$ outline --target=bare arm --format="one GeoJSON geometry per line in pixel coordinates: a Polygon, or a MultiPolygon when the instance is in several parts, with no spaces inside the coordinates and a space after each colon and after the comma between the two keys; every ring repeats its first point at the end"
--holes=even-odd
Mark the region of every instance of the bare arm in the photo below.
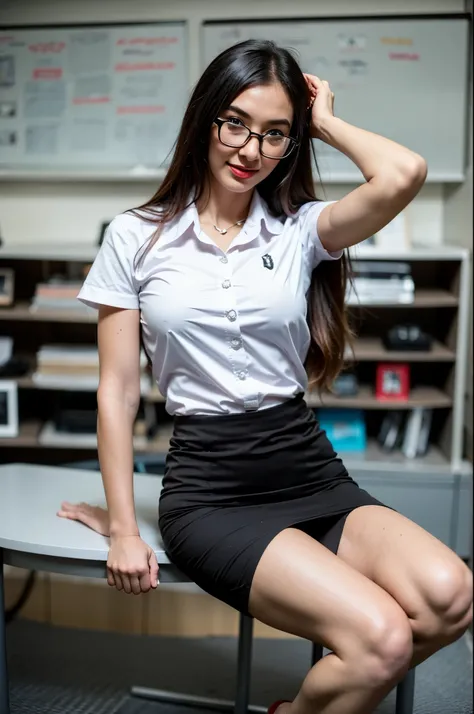
{"type": "Polygon", "coordinates": [[[318,234],[324,247],[331,252],[352,246],[371,236],[385,226],[413,200],[425,181],[427,169],[425,160],[417,154],[397,143],[378,135],[351,125],[334,116],[332,112],[333,97],[327,83],[311,76],[315,97],[312,114],[312,134],[334,148],[340,151],[353,161],[366,179],[366,183],[358,187],[341,199],[323,209],[318,220],[318,234]]]}
{"type": "Polygon", "coordinates": [[[99,458],[109,514],[111,536],[139,535],[135,512],[133,486],[133,426],[140,400],[140,363],[139,310],[128,310],[101,306],[99,311],[98,338],[100,369],[100,378],[98,392],[98,422],[97,429],[99,458]]]}

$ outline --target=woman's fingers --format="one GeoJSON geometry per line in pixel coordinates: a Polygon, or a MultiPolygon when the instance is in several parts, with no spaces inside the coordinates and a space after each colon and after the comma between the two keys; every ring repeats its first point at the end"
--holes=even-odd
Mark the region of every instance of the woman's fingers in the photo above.
{"type": "Polygon", "coordinates": [[[57,513],[58,517],[67,518],[78,521],[102,535],[109,537],[110,533],[109,524],[109,519],[107,510],[98,506],[93,506],[85,502],[75,504],[65,501],[61,503],[61,507],[57,513]]]}
{"type": "Polygon", "coordinates": [[[82,523],[93,530],[97,530],[96,521],[92,513],[78,506],[75,506],[71,504],[64,505],[57,513],[58,516],[64,518],[81,522],[82,523]]]}
{"type": "MultiPolygon", "coordinates": [[[[130,578],[127,574],[121,573],[119,573],[118,576],[120,578],[121,584],[125,593],[130,594],[132,591],[130,580],[130,578]]],[[[116,581],[117,579],[117,573],[116,575],[116,581]]]]}
{"type": "Polygon", "coordinates": [[[58,517],[67,518],[74,520],[76,520],[77,516],[74,513],[61,509],[57,512],[58,517]]]}
{"type": "Polygon", "coordinates": [[[131,592],[136,595],[138,595],[142,592],[147,592],[147,590],[142,590],[141,583],[142,579],[146,579],[145,575],[140,578],[137,576],[131,576],[130,579],[131,592]]]}
{"type": "Polygon", "coordinates": [[[159,582],[158,576],[159,570],[157,559],[153,549],[150,548],[149,554],[149,558],[148,562],[149,564],[150,584],[152,588],[156,588],[159,582]]]}
{"type": "Polygon", "coordinates": [[[124,585],[122,581],[121,575],[117,572],[116,571],[112,571],[113,578],[114,582],[114,586],[118,589],[117,590],[121,591],[124,589],[124,585]]]}
{"type": "Polygon", "coordinates": [[[140,592],[146,593],[150,591],[151,587],[151,582],[150,573],[148,572],[146,573],[141,575],[138,582],[139,589],[139,593],[140,592]]]}
{"type": "Polygon", "coordinates": [[[61,503],[61,506],[60,511],[64,513],[69,513],[74,514],[72,513],[77,513],[78,508],[77,504],[72,504],[66,501],[65,501],[61,503]]]}
{"type": "Polygon", "coordinates": [[[107,563],[107,581],[109,585],[114,586],[119,590],[123,590],[128,594],[148,593],[151,587],[157,587],[158,577],[158,565],[154,551],[138,535],[132,538],[126,537],[118,537],[112,540],[107,563]]]}

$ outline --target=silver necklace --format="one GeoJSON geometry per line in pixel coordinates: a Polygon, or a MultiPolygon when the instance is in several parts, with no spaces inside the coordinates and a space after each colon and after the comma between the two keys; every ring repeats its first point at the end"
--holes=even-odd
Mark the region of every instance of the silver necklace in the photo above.
{"type": "Polygon", "coordinates": [[[228,230],[236,226],[240,226],[244,224],[246,219],[243,219],[238,221],[230,226],[224,229],[220,228],[216,225],[212,224],[214,228],[219,234],[223,235],[227,234],[228,230]]]}

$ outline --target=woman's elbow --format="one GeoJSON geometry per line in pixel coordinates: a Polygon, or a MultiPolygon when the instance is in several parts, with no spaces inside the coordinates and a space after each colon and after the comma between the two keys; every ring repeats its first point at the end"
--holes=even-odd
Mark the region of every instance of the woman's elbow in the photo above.
{"type": "Polygon", "coordinates": [[[140,388],[139,384],[119,384],[118,382],[107,380],[100,380],[97,392],[97,402],[99,411],[103,411],[110,408],[115,409],[122,407],[130,414],[135,416],[140,405],[140,388]]]}
{"type": "Polygon", "coordinates": [[[400,170],[397,182],[397,186],[399,193],[407,194],[405,193],[416,195],[423,185],[427,176],[427,162],[422,156],[412,153],[403,164],[400,170]]]}
{"type": "Polygon", "coordinates": [[[374,181],[374,187],[377,184],[379,194],[386,205],[392,210],[394,205],[397,209],[397,212],[403,209],[418,193],[426,180],[427,170],[427,165],[425,160],[419,155],[410,153],[410,155],[400,162],[398,166],[393,166],[390,170],[386,170],[383,175],[378,177],[379,180],[374,181]]]}

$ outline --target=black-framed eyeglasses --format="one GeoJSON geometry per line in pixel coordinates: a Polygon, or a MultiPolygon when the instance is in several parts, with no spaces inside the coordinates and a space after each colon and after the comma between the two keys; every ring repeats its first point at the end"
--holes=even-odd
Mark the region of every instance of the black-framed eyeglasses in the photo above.
{"type": "Polygon", "coordinates": [[[261,155],[267,158],[278,160],[288,157],[299,142],[293,138],[282,134],[279,130],[270,130],[263,134],[253,132],[239,120],[229,120],[217,118],[214,121],[218,128],[218,136],[219,140],[223,145],[234,148],[241,148],[246,145],[253,135],[258,138],[259,144],[259,148],[261,155]]]}

